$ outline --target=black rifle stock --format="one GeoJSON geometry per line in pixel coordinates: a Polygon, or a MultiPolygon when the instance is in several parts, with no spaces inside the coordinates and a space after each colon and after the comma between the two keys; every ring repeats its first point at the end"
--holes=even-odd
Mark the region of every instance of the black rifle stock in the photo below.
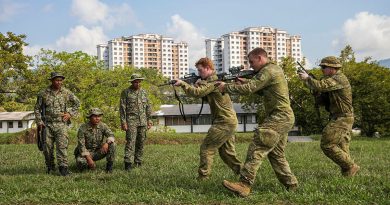
{"type": "Polygon", "coordinates": [[[45,118],[46,109],[45,105],[43,102],[42,97],[39,97],[39,102],[41,106],[41,118],[44,124],[42,127],[38,125],[37,128],[37,144],[38,148],[40,151],[44,151],[44,147],[46,146],[46,116],[45,118]]]}

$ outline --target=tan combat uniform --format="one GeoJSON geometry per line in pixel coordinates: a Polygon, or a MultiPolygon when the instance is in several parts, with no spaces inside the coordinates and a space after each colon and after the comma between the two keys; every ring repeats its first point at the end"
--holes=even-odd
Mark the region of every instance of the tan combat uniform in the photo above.
{"type": "Polygon", "coordinates": [[[209,176],[211,172],[211,168],[214,155],[218,151],[221,158],[236,174],[240,174],[241,164],[240,159],[237,159],[234,143],[234,133],[237,127],[237,118],[229,94],[221,94],[212,82],[218,79],[215,73],[213,75],[200,82],[198,87],[194,87],[184,82],[180,85],[187,95],[198,98],[206,98],[209,105],[212,117],[212,125],[209,130],[200,147],[200,163],[198,171],[200,177],[209,176]]]}
{"type": "Polygon", "coordinates": [[[259,124],[254,133],[254,137],[248,149],[246,161],[241,171],[240,181],[244,182],[250,185],[254,183],[256,173],[265,157],[267,156],[277,177],[281,183],[287,187],[299,183],[291,171],[285,156],[285,148],[287,143],[288,131],[292,128],[294,121],[294,115],[290,106],[288,86],[282,69],[278,66],[274,64],[268,63],[250,80],[245,84],[241,85],[233,84],[227,84],[225,88],[226,92],[232,93],[243,94],[247,95],[253,93],[264,96],[265,118],[263,123],[259,124]]]}
{"type": "Polygon", "coordinates": [[[326,127],[324,128],[321,140],[321,148],[326,156],[333,160],[337,164],[341,167],[342,171],[345,171],[350,169],[354,163],[349,154],[349,144],[351,140],[351,131],[354,120],[352,102],[352,93],[350,84],[346,76],[339,70],[338,70],[336,74],[332,76],[327,76],[320,80],[316,80],[312,78],[308,78],[307,83],[309,87],[320,92],[326,92],[329,94],[330,106],[329,105],[330,113],[330,120],[326,127]]]}

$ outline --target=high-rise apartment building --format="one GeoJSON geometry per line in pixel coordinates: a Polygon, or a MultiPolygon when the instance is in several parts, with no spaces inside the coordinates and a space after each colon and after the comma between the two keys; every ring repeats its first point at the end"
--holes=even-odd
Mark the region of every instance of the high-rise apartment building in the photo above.
{"type": "Polygon", "coordinates": [[[218,72],[228,72],[228,68],[239,66],[249,67],[249,63],[247,60],[247,54],[256,47],[260,47],[266,50],[270,59],[277,62],[281,61],[283,57],[291,56],[296,61],[302,61],[301,40],[301,36],[289,35],[286,31],[268,27],[250,27],[241,31],[228,33],[217,39],[206,39],[206,56],[213,60],[215,67],[218,72]]]}
{"type": "Polygon", "coordinates": [[[137,68],[142,68],[140,67],[159,69],[163,75],[171,79],[176,78],[180,78],[189,73],[188,50],[188,45],[184,42],[175,43],[172,38],[162,36],[155,34],[142,34],[126,37],[116,38],[108,41],[108,44],[101,44],[97,45],[97,54],[98,60],[102,60],[107,68],[113,69],[117,66],[131,65],[137,68]]]}

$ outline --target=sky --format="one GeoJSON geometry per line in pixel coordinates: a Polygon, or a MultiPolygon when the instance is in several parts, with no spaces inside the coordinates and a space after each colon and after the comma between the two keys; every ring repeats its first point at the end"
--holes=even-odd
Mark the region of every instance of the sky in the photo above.
{"type": "Polygon", "coordinates": [[[190,66],[200,58],[205,56],[205,38],[217,38],[230,32],[239,31],[248,27],[269,26],[287,31],[290,35],[300,35],[302,39],[302,51],[310,66],[316,66],[323,57],[331,55],[339,55],[341,50],[347,45],[351,45],[358,60],[368,57],[377,60],[390,58],[390,0],[304,0],[286,1],[276,0],[272,1],[254,0],[165,0],[157,1],[147,0],[0,0],[0,32],[5,33],[10,31],[16,34],[27,34],[26,42],[29,44],[24,51],[28,55],[36,55],[41,48],[72,52],[79,50],[96,56],[96,45],[104,43],[113,38],[149,33],[154,33],[173,38],[177,42],[184,41],[189,44],[190,66]]]}

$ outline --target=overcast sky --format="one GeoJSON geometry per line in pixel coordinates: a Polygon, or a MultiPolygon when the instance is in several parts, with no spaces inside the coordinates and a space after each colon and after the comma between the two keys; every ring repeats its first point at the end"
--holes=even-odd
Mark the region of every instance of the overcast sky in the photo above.
{"type": "Polygon", "coordinates": [[[82,50],[87,53],[96,55],[96,45],[117,37],[135,35],[145,33],[155,33],[174,38],[175,41],[185,41],[189,43],[191,68],[198,58],[205,56],[204,38],[216,38],[227,33],[241,30],[247,27],[269,26],[285,30],[292,35],[300,35],[302,39],[302,45],[303,55],[308,58],[310,65],[316,65],[322,57],[330,55],[339,55],[341,49],[350,44],[354,50],[358,60],[370,56],[377,60],[390,58],[390,0],[330,0],[326,1],[304,0],[287,1],[237,0],[162,0],[158,1],[146,0],[0,0],[0,32],[12,31],[17,34],[26,34],[29,45],[25,50],[26,54],[33,55],[41,48],[70,51],[82,50]]]}

